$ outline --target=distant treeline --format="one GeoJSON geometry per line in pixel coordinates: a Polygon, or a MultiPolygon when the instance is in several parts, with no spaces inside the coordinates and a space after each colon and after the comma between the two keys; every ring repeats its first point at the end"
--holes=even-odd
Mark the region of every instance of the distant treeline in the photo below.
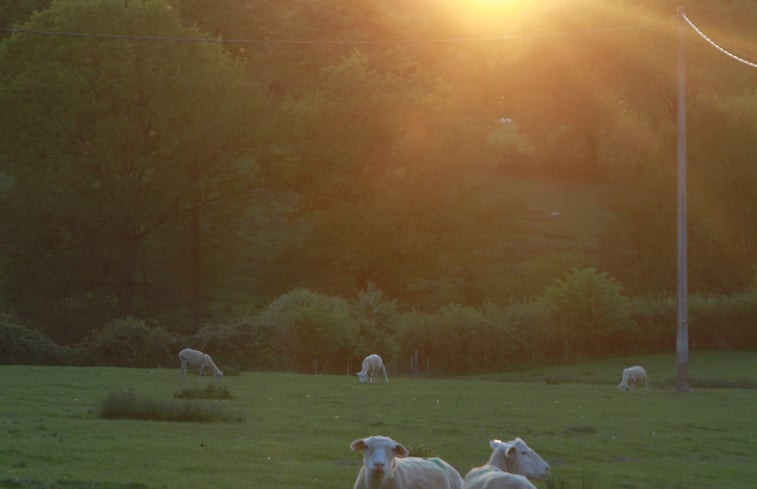
{"type": "MultiPolygon", "coordinates": [[[[432,314],[401,309],[372,285],[350,300],[301,289],[283,295],[263,309],[227,323],[207,325],[194,335],[184,336],[172,333],[148,319],[120,318],[91,333],[82,343],[72,346],[60,346],[36,330],[24,326],[7,314],[0,316],[0,364],[97,365],[128,367],[176,367],[178,349],[189,346],[211,353],[223,370],[273,370],[316,373],[351,374],[358,370],[361,359],[369,353],[381,353],[392,373],[434,375],[472,374],[609,356],[674,350],[676,326],[676,302],[670,298],[628,298],[622,294],[616,282],[604,274],[588,268],[571,272],[533,301],[506,305],[488,303],[478,308],[448,304],[432,314]]],[[[690,340],[692,349],[752,349],[757,347],[757,330],[752,319],[757,316],[757,290],[739,296],[690,298],[690,340]]]]}

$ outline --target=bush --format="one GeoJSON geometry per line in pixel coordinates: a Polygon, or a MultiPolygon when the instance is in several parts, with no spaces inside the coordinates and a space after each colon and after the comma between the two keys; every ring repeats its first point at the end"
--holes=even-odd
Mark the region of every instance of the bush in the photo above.
{"type": "Polygon", "coordinates": [[[633,343],[636,352],[655,352],[668,351],[675,346],[676,325],[677,317],[676,301],[674,297],[658,296],[647,296],[649,297],[633,298],[632,303],[632,317],[638,328],[636,339],[633,343]]]}
{"type": "Polygon", "coordinates": [[[295,369],[304,372],[312,372],[316,370],[320,372],[342,373],[354,366],[356,358],[356,350],[358,327],[352,315],[349,303],[343,298],[323,295],[304,289],[299,289],[282,296],[273,302],[269,306],[259,317],[260,322],[273,324],[282,329],[285,354],[289,356],[295,369]]]}
{"type": "Polygon", "coordinates": [[[194,336],[186,340],[187,345],[197,345],[200,350],[210,353],[214,360],[223,371],[226,376],[234,369],[282,369],[287,370],[291,368],[289,360],[283,353],[283,332],[280,327],[264,323],[253,317],[248,317],[229,324],[211,325],[205,326],[194,336]]]}
{"type": "Polygon", "coordinates": [[[482,371],[491,370],[493,366],[497,365],[502,343],[502,336],[495,326],[489,322],[480,310],[460,305],[449,305],[441,308],[434,314],[432,323],[427,323],[426,333],[429,338],[436,338],[435,349],[434,353],[438,361],[433,364],[434,371],[440,373],[476,373],[482,371]]]}
{"type": "Polygon", "coordinates": [[[58,365],[70,363],[73,357],[73,351],[67,347],[59,346],[38,330],[32,329],[17,323],[13,317],[6,313],[0,313],[0,364],[50,365],[58,365]]]}
{"type": "Polygon", "coordinates": [[[396,301],[390,301],[385,298],[382,291],[373,284],[369,283],[365,290],[360,291],[351,307],[351,312],[358,329],[355,351],[357,362],[362,361],[362,357],[372,353],[379,353],[387,366],[394,363],[398,350],[398,343],[396,339],[396,324],[398,313],[398,307],[396,301]]]}
{"type": "Polygon", "coordinates": [[[491,371],[511,365],[513,359],[511,355],[515,332],[508,323],[501,322],[503,311],[490,305],[482,309],[478,309],[460,305],[443,306],[434,314],[411,312],[402,315],[400,319],[400,356],[409,362],[418,350],[418,372],[425,372],[427,360],[430,372],[434,374],[464,374],[491,371]]]}
{"type": "Polygon", "coordinates": [[[85,340],[81,346],[87,363],[98,365],[125,367],[156,367],[164,365],[178,365],[177,355],[179,348],[179,341],[162,327],[150,326],[143,320],[128,317],[114,320],[103,329],[93,331],[85,340]]]}
{"type": "Polygon", "coordinates": [[[691,347],[701,349],[726,349],[745,350],[757,347],[757,330],[754,326],[754,321],[757,316],[757,288],[745,293],[726,296],[712,296],[708,297],[694,296],[689,298],[689,336],[691,347]]]}
{"type": "MultiPolygon", "coordinates": [[[[757,289],[745,293],[725,296],[703,296],[693,295],[688,298],[689,314],[689,342],[692,349],[704,350],[721,349],[737,350],[754,349],[757,345],[757,329],[753,327],[753,318],[757,316],[757,289]]],[[[677,325],[677,307],[675,298],[654,296],[634,299],[632,307],[633,311],[632,317],[638,326],[638,334],[633,344],[637,352],[656,352],[670,350],[674,344],[677,325]]]]}
{"type": "Polygon", "coordinates": [[[622,294],[620,284],[605,273],[601,273],[592,268],[579,270],[575,269],[544,292],[541,302],[548,315],[551,330],[545,342],[550,352],[561,356],[566,360],[594,355],[606,355],[610,353],[627,353],[635,335],[636,327],[631,314],[631,300],[622,294]]]}
{"type": "Polygon", "coordinates": [[[484,312],[492,323],[498,325],[503,336],[500,346],[498,365],[505,369],[510,370],[532,366],[549,358],[544,346],[549,337],[549,315],[539,300],[510,303],[506,306],[492,303],[485,304],[484,312]]]}

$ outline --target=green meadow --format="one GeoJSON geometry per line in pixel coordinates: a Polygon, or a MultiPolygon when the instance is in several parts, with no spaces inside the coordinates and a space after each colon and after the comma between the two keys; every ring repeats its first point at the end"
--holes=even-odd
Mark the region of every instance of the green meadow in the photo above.
{"type": "Polygon", "coordinates": [[[522,437],[552,465],[553,481],[534,481],[539,488],[757,488],[757,470],[754,454],[757,450],[757,353],[691,353],[692,392],[679,394],[670,388],[675,376],[675,355],[615,359],[521,372],[506,372],[471,378],[428,378],[390,377],[390,383],[359,384],[354,376],[318,376],[268,372],[242,372],[221,381],[232,395],[231,399],[176,399],[174,394],[189,386],[199,386],[218,381],[194,376],[181,383],[177,369],[145,369],[0,366],[3,400],[0,404],[0,488],[185,489],[212,487],[216,489],[329,488],[352,487],[362,459],[348,448],[355,438],[381,433],[403,443],[417,456],[441,456],[464,473],[488,460],[488,439],[522,437]],[[225,415],[220,421],[188,422],[101,418],[102,402],[114,393],[128,393],[162,403],[204,403],[225,415]],[[621,367],[636,363],[645,364],[652,384],[649,389],[622,394],[615,389],[621,367]]]}

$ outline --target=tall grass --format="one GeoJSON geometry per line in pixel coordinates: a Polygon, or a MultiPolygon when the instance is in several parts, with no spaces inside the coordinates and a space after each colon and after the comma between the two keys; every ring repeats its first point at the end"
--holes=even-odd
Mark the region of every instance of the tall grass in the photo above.
{"type": "Polygon", "coordinates": [[[232,419],[224,413],[222,407],[217,404],[203,404],[191,401],[166,401],[150,399],[138,396],[131,392],[112,392],[103,400],[100,411],[100,417],[108,419],[131,419],[146,420],[192,422],[228,421],[232,419]]]}

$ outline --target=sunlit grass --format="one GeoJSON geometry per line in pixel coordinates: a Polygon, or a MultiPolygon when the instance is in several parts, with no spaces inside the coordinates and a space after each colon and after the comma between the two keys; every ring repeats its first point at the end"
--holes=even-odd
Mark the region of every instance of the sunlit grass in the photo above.
{"type": "MultiPolygon", "coordinates": [[[[696,387],[688,394],[675,393],[662,382],[675,374],[674,354],[656,356],[628,357],[525,372],[572,380],[550,385],[543,381],[500,381],[511,372],[473,378],[436,379],[393,376],[390,384],[361,384],[351,376],[302,375],[282,373],[245,373],[223,382],[234,394],[233,400],[174,400],[173,393],[183,386],[173,370],[1,366],[0,375],[6,398],[0,409],[0,487],[101,488],[105,489],[177,487],[190,488],[211,486],[219,489],[301,487],[316,489],[352,487],[362,460],[348,447],[354,439],[380,433],[404,443],[414,455],[441,457],[463,472],[486,461],[490,453],[488,439],[521,436],[552,465],[553,481],[535,481],[536,487],[570,489],[717,488],[734,489],[757,486],[757,474],[750,463],[757,423],[751,409],[757,401],[757,389],[696,387]],[[107,419],[99,417],[101,404],[112,393],[133,392],[136,399],[121,400],[116,404],[191,403],[209,406],[218,405],[241,422],[170,422],[127,418],[107,419]],[[651,389],[622,394],[614,388],[620,367],[631,362],[646,365],[652,381],[651,389]]],[[[757,376],[757,353],[691,353],[691,377],[728,381],[757,376]]]]}

